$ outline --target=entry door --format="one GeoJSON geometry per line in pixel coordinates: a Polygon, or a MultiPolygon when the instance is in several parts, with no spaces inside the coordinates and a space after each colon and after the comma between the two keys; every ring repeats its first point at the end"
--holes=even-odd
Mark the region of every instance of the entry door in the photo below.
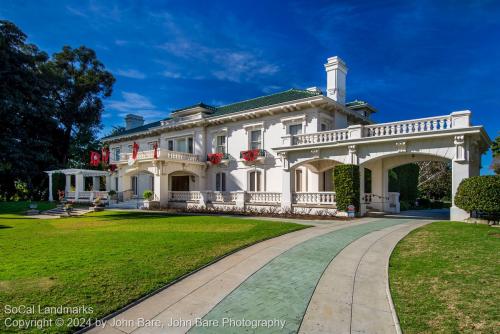
{"type": "Polygon", "coordinates": [[[172,191],[189,191],[189,176],[172,176],[172,191]]]}

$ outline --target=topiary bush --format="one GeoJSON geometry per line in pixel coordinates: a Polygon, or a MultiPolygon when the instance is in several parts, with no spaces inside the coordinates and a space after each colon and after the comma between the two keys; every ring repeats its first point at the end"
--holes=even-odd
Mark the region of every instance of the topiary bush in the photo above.
{"type": "Polygon", "coordinates": [[[355,206],[356,212],[359,212],[360,204],[360,183],[359,166],[355,165],[346,164],[344,165],[338,165],[334,167],[334,182],[336,194],[336,203],[338,211],[347,211],[347,207],[351,204],[355,206]]]}
{"type": "Polygon", "coordinates": [[[484,176],[476,176],[465,179],[459,185],[455,198],[455,205],[460,208],[468,212],[496,213],[500,212],[500,175],[486,175],[484,176]]]}

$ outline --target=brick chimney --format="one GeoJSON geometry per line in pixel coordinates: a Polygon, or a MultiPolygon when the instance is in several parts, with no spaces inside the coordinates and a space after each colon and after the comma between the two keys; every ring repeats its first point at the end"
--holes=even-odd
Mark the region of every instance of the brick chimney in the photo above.
{"type": "Polygon", "coordinates": [[[332,99],[343,105],[345,104],[346,92],[346,76],[348,69],[344,61],[336,56],[327,59],[327,63],[325,64],[325,68],[327,75],[327,97],[332,99]]]}
{"type": "Polygon", "coordinates": [[[132,129],[140,126],[144,125],[144,119],[142,116],[131,114],[127,114],[125,117],[126,130],[132,129]]]}

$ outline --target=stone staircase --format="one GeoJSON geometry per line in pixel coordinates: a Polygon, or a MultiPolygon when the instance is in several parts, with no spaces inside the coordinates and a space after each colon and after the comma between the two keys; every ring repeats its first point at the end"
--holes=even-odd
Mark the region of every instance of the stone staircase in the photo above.
{"type": "MultiPolygon", "coordinates": [[[[41,212],[42,215],[56,216],[61,217],[67,217],[67,214],[62,205],[58,205],[57,207],[52,209],[41,212]]],[[[73,207],[71,211],[71,216],[77,216],[85,214],[92,211],[87,208],[89,207],[73,207]]]]}

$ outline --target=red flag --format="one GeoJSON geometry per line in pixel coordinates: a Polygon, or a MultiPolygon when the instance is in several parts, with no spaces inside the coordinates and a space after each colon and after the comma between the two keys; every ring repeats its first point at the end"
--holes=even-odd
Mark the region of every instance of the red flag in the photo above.
{"type": "Polygon", "coordinates": [[[153,145],[154,153],[154,158],[155,160],[158,159],[158,144],[156,141],[153,145]]]}
{"type": "Polygon", "coordinates": [[[139,148],[139,146],[135,141],[133,145],[132,159],[135,160],[137,159],[138,152],[139,148]]]}
{"type": "Polygon", "coordinates": [[[90,165],[93,166],[98,166],[101,160],[101,157],[99,153],[94,151],[91,151],[90,154],[90,165]]]}
{"type": "Polygon", "coordinates": [[[107,164],[109,161],[109,152],[110,152],[108,147],[103,147],[101,151],[102,155],[102,162],[107,164]]]}

